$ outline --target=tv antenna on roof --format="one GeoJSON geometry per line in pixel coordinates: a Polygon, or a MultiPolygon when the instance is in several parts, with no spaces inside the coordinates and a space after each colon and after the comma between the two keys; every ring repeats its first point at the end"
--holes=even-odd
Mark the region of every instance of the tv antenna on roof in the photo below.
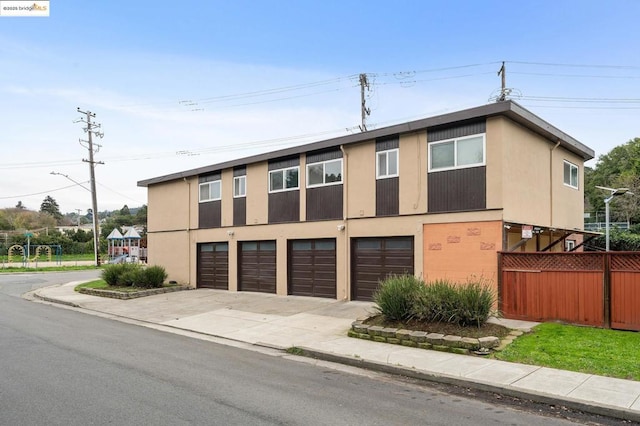
{"type": "Polygon", "coordinates": [[[505,61],[502,61],[501,67],[498,71],[496,75],[501,76],[501,88],[493,92],[489,99],[489,101],[501,102],[505,101],[514,96],[518,98],[523,97],[520,91],[516,89],[506,87],[506,68],[505,61]]]}

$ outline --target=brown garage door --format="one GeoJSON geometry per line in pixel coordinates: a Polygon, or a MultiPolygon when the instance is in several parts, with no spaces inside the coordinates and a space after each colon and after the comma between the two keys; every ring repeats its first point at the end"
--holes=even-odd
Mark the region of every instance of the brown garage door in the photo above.
{"type": "Polygon", "coordinates": [[[198,245],[197,284],[197,288],[208,288],[228,290],[228,243],[204,243],[198,245]]]}
{"type": "Polygon", "coordinates": [[[288,254],[289,258],[288,277],[288,289],[290,295],[319,297],[336,298],[336,244],[335,239],[317,239],[315,240],[289,240],[288,254]]]}
{"type": "Polygon", "coordinates": [[[251,241],[251,242],[239,242],[238,287],[238,291],[247,291],[269,293],[276,293],[276,241],[251,241]]]}
{"type": "Polygon", "coordinates": [[[379,281],[384,279],[391,274],[414,274],[414,246],[413,237],[382,237],[378,238],[352,238],[352,287],[351,296],[352,300],[370,301],[378,285],[379,281]]]}

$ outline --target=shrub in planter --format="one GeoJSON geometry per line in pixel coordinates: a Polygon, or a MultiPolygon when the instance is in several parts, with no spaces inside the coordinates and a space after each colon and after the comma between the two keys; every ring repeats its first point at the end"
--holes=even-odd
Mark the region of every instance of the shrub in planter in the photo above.
{"type": "Polygon", "coordinates": [[[450,322],[453,320],[458,300],[457,293],[457,286],[447,280],[437,280],[422,287],[418,292],[414,310],[416,318],[422,321],[429,322],[450,322]]]}
{"type": "Polygon", "coordinates": [[[414,316],[414,307],[420,288],[424,286],[424,282],[414,276],[405,274],[406,275],[392,275],[380,283],[379,287],[373,295],[373,299],[376,304],[376,308],[387,320],[394,321],[401,321],[409,319],[414,316]]]}
{"type": "Polygon", "coordinates": [[[482,280],[471,281],[464,285],[458,287],[457,292],[457,307],[455,313],[455,322],[463,326],[472,325],[479,327],[484,324],[492,313],[492,308],[496,299],[495,292],[487,283],[482,280]]]}
{"type": "Polygon", "coordinates": [[[137,285],[147,288],[158,288],[163,286],[165,280],[167,279],[168,275],[163,267],[159,266],[152,266],[146,268],[143,272],[141,280],[142,282],[137,285]]]}
{"type": "Polygon", "coordinates": [[[140,287],[139,283],[144,281],[144,270],[138,265],[129,265],[134,267],[126,268],[120,277],[120,285],[125,286],[140,287]]]}
{"type": "Polygon", "coordinates": [[[101,274],[102,279],[110,286],[116,286],[118,282],[120,274],[120,270],[116,267],[119,265],[109,265],[105,266],[101,274]]]}
{"type": "Polygon", "coordinates": [[[140,266],[136,264],[131,264],[123,263],[106,266],[102,273],[102,279],[110,286],[131,286],[135,280],[135,274],[133,271],[139,270],[140,266]]]}

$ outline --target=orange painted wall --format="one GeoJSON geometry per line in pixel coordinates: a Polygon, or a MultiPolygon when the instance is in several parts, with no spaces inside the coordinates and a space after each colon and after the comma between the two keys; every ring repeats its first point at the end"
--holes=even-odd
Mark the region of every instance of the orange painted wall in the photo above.
{"type": "Polygon", "coordinates": [[[488,221],[486,222],[470,222],[439,224],[425,224],[423,230],[424,240],[424,277],[425,281],[445,278],[452,281],[465,283],[472,276],[485,278],[497,291],[497,253],[502,247],[502,221],[488,221]]]}

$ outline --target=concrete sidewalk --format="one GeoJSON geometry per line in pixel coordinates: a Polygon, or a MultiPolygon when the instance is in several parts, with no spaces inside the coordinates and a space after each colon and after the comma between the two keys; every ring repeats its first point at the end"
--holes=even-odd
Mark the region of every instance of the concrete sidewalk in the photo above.
{"type": "MultiPolygon", "coordinates": [[[[65,304],[94,312],[223,338],[255,345],[284,349],[294,346],[301,348],[309,355],[326,360],[424,379],[455,384],[548,403],[559,404],[583,411],[640,422],[640,382],[605,377],[450,353],[406,347],[351,338],[345,335],[355,319],[366,317],[373,312],[373,304],[364,302],[344,302],[327,299],[271,295],[258,293],[232,292],[204,289],[182,291],[128,300],[111,299],[81,294],[74,291],[75,282],[66,285],[43,288],[31,293],[41,300],[65,304]]],[[[526,327],[532,323],[510,322],[509,327],[526,327]]]]}

